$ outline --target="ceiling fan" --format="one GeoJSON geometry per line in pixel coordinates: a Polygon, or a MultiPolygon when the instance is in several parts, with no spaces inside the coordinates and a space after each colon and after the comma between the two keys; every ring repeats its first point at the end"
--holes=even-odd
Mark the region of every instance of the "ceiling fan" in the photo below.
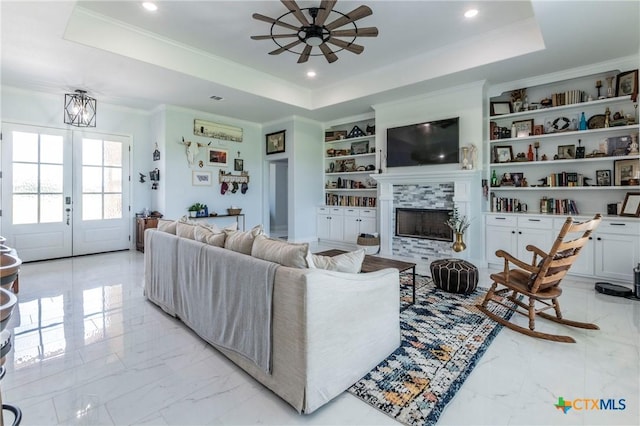
{"type": "Polygon", "coordinates": [[[357,37],[376,37],[379,30],[375,27],[358,28],[356,21],[373,14],[372,10],[367,6],[363,5],[358,7],[346,14],[333,9],[338,0],[322,0],[319,7],[300,8],[295,0],[280,0],[289,11],[275,19],[256,13],[252,15],[254,19],[272,24],[269,35],[250,36],[254,40],[272,40],[280,47],[268,53],[273,56],[286,51],[299,55],[298,63],[306,63],[310,56],[318,56],[323,55],[330,64],[338,60],[336,53],[343,50],[358,54],[364,52],[364,47],[354,43],[357,37]],[[297,26],[284,22],[290,15],[294,16],[301,25],[297,26]],[[291,43],[281,44],[279,39],[295,38],[291,43]],[[332,22],[326,23],[331,14],[337,17],[332,22]],[[294,33],[281,33],[282,28],[294,31],[294,33]],[[311,53],[314,47],[319,47],[320,53],[311,53]],[[350,26],[345,29],[337,29],[346,25],[350,26]],[[299,47],[303,47],[301,51],[295,50],[299,47]],[[334,51],[328,44],[335,46],[334,51]]]}

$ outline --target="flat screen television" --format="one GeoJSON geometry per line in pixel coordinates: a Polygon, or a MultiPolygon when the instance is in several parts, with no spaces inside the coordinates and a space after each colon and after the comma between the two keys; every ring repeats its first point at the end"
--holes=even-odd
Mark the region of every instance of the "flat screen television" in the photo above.
{"type": "Polygon", "coordinates": [[[387,167],[397,167],[459,163],[459,117],[415,124],[387,129],[387,167]]]}

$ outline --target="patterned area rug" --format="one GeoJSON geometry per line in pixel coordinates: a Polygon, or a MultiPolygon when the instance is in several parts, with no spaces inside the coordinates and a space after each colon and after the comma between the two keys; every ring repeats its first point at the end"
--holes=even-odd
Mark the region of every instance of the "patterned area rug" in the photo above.
{"type": "MultiPolygon", "coordinates": [[[[407,307],[411,297],[410,275],[401,274],[401,329],[402,343],[397,350],[347,391],[400,422],[409,425],[434,425],[445,407],[458,390],[502,327],[477,310],[474,305],[482,300],[486,291],[478,290],[467,296],[448,293],[438,289],[428,277],[416,276],[416,304],[407,307]]],[[[507,319],[511,313],[507,308],[499,306],[493,311],[507,319]]]]}

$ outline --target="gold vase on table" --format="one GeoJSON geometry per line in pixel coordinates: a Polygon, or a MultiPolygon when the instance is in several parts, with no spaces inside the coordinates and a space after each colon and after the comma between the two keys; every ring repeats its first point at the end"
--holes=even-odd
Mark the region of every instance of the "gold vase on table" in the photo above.
{"type": "Polygon", "coordinates": [[[460,252],[466,249],[466,245],[463,240],[463,233],[456,232],[455,234],[456,238],[454,244],[453,242],[452,249],[456,252],[460,252]]]}

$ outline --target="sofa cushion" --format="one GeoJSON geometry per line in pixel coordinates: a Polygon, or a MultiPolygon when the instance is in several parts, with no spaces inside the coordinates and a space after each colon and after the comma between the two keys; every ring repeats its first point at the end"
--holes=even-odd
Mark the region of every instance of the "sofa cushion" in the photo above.
{"type": "Polygon", "coordinates": [[[157,229],[160,231],[169,233],[175,235],[177,231],[177,221],[172,220],[160,219],[158,221],[157,229]]]}
{"type": "Polygon", "coordinates": [[[309,245],[306,243],[298,244],[270,238],[264,235],[257,235],[254,240],[251,252],[252,256],[279,264],[285,266],[304,269],[308,267],[306,258],[309,251],[309,245]]]}
{"type": "Polygon", "coordinates": [[[251,255],[252,248],[255,237],[259,235],[263,235],[264,233],[262,225],[257,225],[249,231],[231,231],[225,230],[226,237],[224,247],[225,248],[244,254],[251,255]]]}
{"type": "Polygon", "coordinates": [[[226,235],[223,231],[216,232],[209,227],[201,226],[196,226],[194,230],[194,240],[222,248],[224,245],[226,235]]]}
{"type": "Polygon", "coordinates": [[[176,229],[176,235],[179,237],[186,238],[194,240],[195,238],[194,234],[195,228],[199,225],[195,225],[188,223],[180,222],[180,220],[177,224],[176,229]]]}
{"type": "Polygon", "coordinates": [[[341,272],[354,273],[360,273],[365,254],[365,249],[360,249],[355,251],[349,252],[334,256],[327,256],[312,254],[311,256],[312,262],[308,263],[310,268],[314,268],[323,269],[341,272]]]}

